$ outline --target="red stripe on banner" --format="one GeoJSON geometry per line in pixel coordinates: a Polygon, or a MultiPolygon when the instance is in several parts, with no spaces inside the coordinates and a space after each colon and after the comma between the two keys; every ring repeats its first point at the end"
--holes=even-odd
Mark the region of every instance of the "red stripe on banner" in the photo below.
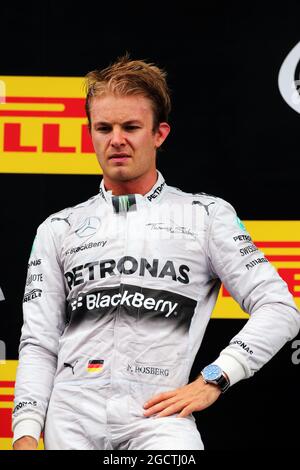
{"type": "MultiPolygon", "coordinates": [[[[89,368],[100,368],[100,364],[92,364],[87,367],[89,368]]],[[[102,365],[101,366],[102,368],[102,365]]]]}
{"type": "Polygon", "coordinates": [[[264,242],[260,241],[256,241],[258,242],[254,242],[257,247],[274,248],[278,247],[279,248],[295,248],[300,247],[300,242],[298,241],[285,241],[287,242],[281,241],[266,241],[264,242]]]}
{"type": "Polygon", "coordinates": [[[268,259],[271,261],[284,261],[288,262],[295,261],[300,261],[300,256],[298,255],[293,255],[295,256],[289,255],[266,255],[267,259],[268,259]]]}
{"type": "Polygon", "coordinates": [[[8,408],[0,408],[0,438],[9,438],[13,437],[12,428],[12,410],[8,408]]]}
{"type": "Polygon", "coordinates": [[[85,99],[81,98],[69,98],[35,97],[6,97],[6,103],[26,103],[53,104],[60,104],[64,106],[64,109],[61,111],[53,111],[49,109],[48,111],[36,110],[10,110],[0,109],[0,116],[13,116],[36,117],[76,117],[85,118],[85,99]]]}
{"type": "Polygon", "coordinates": [[[10,402],[14,400],[14,395],[0,395],[0,403],[1,401],[4,402],[10,402]]]}
{"type": "Polygon", "coordinates": [[[14,388],[15,384],[15,382],[13,381],[0,381],[0,387],[10,388],[14,388]]]}

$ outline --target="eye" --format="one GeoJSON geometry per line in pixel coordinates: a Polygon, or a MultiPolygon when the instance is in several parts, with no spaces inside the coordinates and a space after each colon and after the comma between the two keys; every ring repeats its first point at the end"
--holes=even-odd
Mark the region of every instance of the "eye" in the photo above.
{"type": "Polygon", "coordinates": [[[128,125],[124,127],[126,128],[125,129],[129,131],[133,131],[134,130],[139,129],[139,126],[133,125],[128,125]]]}
{"type": "Polygon", "coordinates": [[[97,127],[96,129],[98,132],[107,133],[111,131],[111,128],[107,126],[99,126],[101,127],[97,127]]]}

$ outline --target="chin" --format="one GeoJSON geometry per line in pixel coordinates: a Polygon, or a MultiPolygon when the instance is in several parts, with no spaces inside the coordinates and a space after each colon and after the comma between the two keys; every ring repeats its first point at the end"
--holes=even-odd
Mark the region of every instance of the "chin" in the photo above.
{"type": "Polygon", "coordinates": [[[119,167],[113,169],[115,170],[109,173],[109,175],[112,180],[121,181],[129,181],[135,178],[135,175],[128,169],[124,167],[119,166],[119,167]]]}

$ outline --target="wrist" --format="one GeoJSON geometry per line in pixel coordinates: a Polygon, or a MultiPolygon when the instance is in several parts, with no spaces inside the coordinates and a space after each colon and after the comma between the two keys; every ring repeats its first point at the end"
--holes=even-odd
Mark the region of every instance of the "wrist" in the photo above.
{"type": "Polygon", "coordinates": [[[226,374],[228,376],[231,386],[242,380],[246,378],[248,374],[246,373],[244,365],[239,359],[239,357],[236,352],[234,358],[230,351],[230,355],[227,351],[221,354],[217,359],[212,362],[218,365],[226,374]]]}
{"type": "Polygon", "coordinates": [[[221,367],[216,364],[209,364],[201,371],[201,375],[205,383],[211,384],[215,385],[219,387],[222,393],[223,393],[228,389],[230,385],[230,381],[228,376],[221,368],[221,367]]]}
{"type": "Polygon", "coordinates": [[[36,439],[34,437],[25,435],[13,442],[13,449],[16,450],[34,450],[38,447],[38,443],[36,439]]]}

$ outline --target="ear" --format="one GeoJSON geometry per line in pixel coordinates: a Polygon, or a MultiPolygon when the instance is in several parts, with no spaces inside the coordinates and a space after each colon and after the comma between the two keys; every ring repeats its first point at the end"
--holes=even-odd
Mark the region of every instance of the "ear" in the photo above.
{"type": "Polygon", "coordinates": [[[158,128],[156,132],[155,133],[155,144],[156,148],[159,148],[165,140],[170,132],[171,129],[168,123],[164,122],[163,122],[161,123],[160,123],[158,128]]]}

